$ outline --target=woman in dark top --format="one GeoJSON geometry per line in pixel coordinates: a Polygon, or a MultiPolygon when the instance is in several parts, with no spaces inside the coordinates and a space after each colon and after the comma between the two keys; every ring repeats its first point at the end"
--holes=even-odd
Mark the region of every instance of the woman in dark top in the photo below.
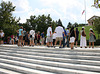
{"type": "Polygon", "coordinates": [[[76,28],[76,41],[75,39],[76,45],[76,49],[77,47],[77,45],[79,34],[78,28],[76,28]]]}
{"type": "Polygon", "coordinates": [[[40,45],[40,32],[38,30],[37,39],[37,44],[40,45]]]}
{"type": "Polygon", "coordinates": [[[27,45],[29,45],[30,41],[29,40],[29,36],[30,38],[29,32],[26,32],[25,39],[26,46],[27,45]]]}
{"type": "Polygon", "coordinates": [[[76,36],[76,31],[75,33],[74,28],[73,26],[70,30],[70,37],[71,49],[73,49],[74,44],[76,36]]]}
{"type": "Polygon", "coordinates": [[[34,38],[35,42],[34,40],[36,46],[37,44],[37,33],[35,33],[35,40],[34,38]]]}

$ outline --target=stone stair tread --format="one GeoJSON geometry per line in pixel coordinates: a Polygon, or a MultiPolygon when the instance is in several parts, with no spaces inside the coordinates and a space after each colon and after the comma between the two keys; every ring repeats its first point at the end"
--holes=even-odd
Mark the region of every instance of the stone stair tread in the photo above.
{"type": "Polygon", "coordinates": [[[10,64],[0,63],[0,67],[14,69],[12,70],[18,71],[22,73],[31,74],[53,74],[53,73],[42,71],[37,70],[33,69],[31,69],[23,67],[11,65],[10,64]]]}
{"type": "MultiPolygon", "coordinates": [[[[48,69],[47,70],[59,73],[64,73],[62,74],[71,73],[80,74],[78,73],[82,74],[84,73],[85,74],[100,74],[98,72],[94,72],[84,71],[79,70],[67,69],[62,68],[50,67],[42,66],[46,69],[44,70],[48,69]]],[[[41,74],[49,74],[48,72],[43,72],[31,69],[23,67],[16,66],[3,63],[0,63],[0,67],[1,66],[5,67],[3,66],[10,68],[18,70],[18,71],[21,70],[21,72],[33,73],[37,73],[37,72],[41,74]],[[23,71],[22,72],[22,70],[23,70],[23,71]]],[[[53,74],[51,72],[50,74],[53,74]]],[[[39,68],[41,67],[36,67],[39,68]]],[[[31,66],[32,66],[32,65],[31,64],[31,66]]]]}
{"type": "Polygon", "coordinates": [[[58,47],[54,48],[48,48],[45,46],[37,46],[31,47],[27,46],[21,47],[17,47],[17,45],[7,45],[3,44],[5,45],[0,45],[0,74],[3,73],[7,74],[8,73],[15,74],[19,73],[17,74],[100,74],[100,48],[96,48],[92,49],[93,48],[86,48],[88,49],[82,48],[82,49],[78,47],[73,50],[70,50],[70,48],[61,48],[59,49],[58,47]]]}
{"type": "MultiPolygon", "coordinates": [[[[75,55],[80,56],[78,55],[82,56],[80,55],[91,56],[100,56],[100,53],[96,52],[97,53],[89,52],[76,52],[64,51],[63,53],[56,51],[51,54],[53,55],[63,55],[61,54],[66,55],[71,55],[71,56],[75,55]],[[55,54],[55,52],[56,52],[56,53],[55,54]]],[[[22,53],[32,54],[36,54],[43,55],[44,53],[43,52],[39,52],[29,51],[19,50],[15,51],[17,50],[13,51],[15,50],[0,50],[2,52],[15,52],[19,53],[17,52],[22,53]]],[[[48,54],[48,55],[52,53],[45,53],[45,55],[48,54]]],[[[48,51],[49,51],[49,50],[48,49],[48,51]]]]}
{"type": "MultiPolygon", "coordinates": [[[[89,60],[93,60],[100,61],[100,57],[96,56],[97,57],[93,56],[75,56],[77,55],[72,56],[68,55],[64,56],[62,55],[55,56],[50,56],[36,55],[24,54],[25,53],[21,54],[23,53],[19,54],[21,53],[11,52],[13,53],[7,52],[0,52],[0,54],[4,55],[8,55],[17,56],[24,57],[35,58],[40,59],[38,58],[43,59],[51,59],[51,57],[53,58],[52,59],[65,60],[70,58],[71,59],[76,59],[89,60]],[[62,56],[62,57],[61,58],[61,56],[62,56]]],[[[51,53],[51,55],[52,55],[52,54],[51,53]]]]}
{"type": "MultiPolygon", "coordinates": [[[[95,71],[100,72],[100,67],[96,66],[82,65],[76,64],[62,63],[52,62],[47,63],[50,64],[56,65],[54,64],[58,65],[58,67],[54,67],[55,68],[57,68],[61,66],[61,65],[66,67],[67,66],[70,68],[76,69],[80,69],[81,67],[82,70],[95,71]]],[[[27,65],[25,66],[29,67],[33,66],[31,67],[37,69],[37,68],[42,69],[40,68],[45,68],[46,69],[54,66],[50,66],[42,65],[30,63],[18,61],[13,60],[1,59],[0,60],[0,61],[4,61],[3,62],[12,64],[16,65],[20,65],[21,66],[22,65],[23,66],[27,65]]],[[[44,63],[46,63],[45,61],[44,63]]],[[[66,68],[65,67],[65,69],[66,69],[66,68]]]]}
{"type": "Polygon", "coordinates": [[[22,52],[30,52],[28,53],[34,52],[36,52],[40,53],[38,52],[45,53],[53,53],[58,54],[56,53],[61,54],[77,54],[86,55],[84,54],[88,55],[92,55],[90,54],[100,56],[100,53],[98,52],[94,52],[96,53],[92,52],[87,52],[83,51],[85,52],[80,52],[73,50],[68,50],[70,51],[64,50],[66,51],[60,51],[59,53],[59,50],[54,51],[56,50],[46,50],[42,49],[44,50],[40,49],[42,50],[36,49],[25,49],[21,50],[17,48],[16,50],[15,49],[14,50],[13,49],[9,48],[10,49],[6,48],[8,49],[2,50],[0,48],[0,51],[15,51],[13,50],[17,51],[18,52],[24,51],[22,52]]]}
{"type": "Polygon", "coordinates": [[[6,74],[10,73],[8,74],[22,74],[20,73],[9,70],[1,68],[0,67],[0,72],[1,72],[0,74],[3,73],[6,74]]]}
{"type": "MultiPolygon", "coordinates": [[[[13,59],[13,60],[18,60],[18,61],[21,61],[22,60],[22,61],[26,61],[26,62],[28,61],[29,62],[30,61],[30,62],[40,62],[41,63],[42,62],[42,63],[49,63],[50,62],[50,63],[55,63],[56,65],[58,63],[60,64],[61,63],[62,64],[63,62],[54,62],[54,61],[38,60],[38,59],[22,58],[23,57],[9,56],[9,55],[5,56],[4,55],[0,55],[0,58],[3,58],[3,59],[13,59]]],[[[67,62],[65,64],[67,63],[70,64],[71,63],[71,64],[77,64],[75,62],[80,62],[80,63],[77,63],[82,65],[85,65],[81,63],[87,63],[87,66],[88,64],[90,65],[93,65],[94,66],[96,64],[96,66],[100,66],[100,61],[95,61],[95,60],[90,61],[90,60],[76,60],[76,59],[66,59],[66,61],[69,61],[69,62],[67,62]],[[72,60],[74,63],[71,63],[72,60]],[[90,62],[91,64],[89,64],[90,62]],[[94,65],[93,65],[94,64],[94,65]]]]}
{"type": "Polygon", "coordinates": [[[32,49],[43,50],[52,50],[56,51],[54,50],[61,51],[68,51],[66,50],[71,51],[78,51],[81,52],[79,51],[83,52],[81,51],[85,52],[83,51],[90,52],[96,52],[100,51],[100,48],[96,48],[92,49],[93,48],[89,48],[85,49],[87,48],[80,48],[80,47],[73,49],[75,50],[70,50],[70,48],[60,48],[62,49],[56,48],[49,48],[45,46],[36,46],[32,47],[28,46],[20,47],[20,48],[16,45],[0,45],[2,47],[6,47],[4,48],[9,47],[6,49],[11,48],[23,49],[24,47],[24,51],[26,49],[27,50],[28,48],[28,50],[32,49]],[[86,50],[88,49],[89,49],[90,50],[86,50]]]}

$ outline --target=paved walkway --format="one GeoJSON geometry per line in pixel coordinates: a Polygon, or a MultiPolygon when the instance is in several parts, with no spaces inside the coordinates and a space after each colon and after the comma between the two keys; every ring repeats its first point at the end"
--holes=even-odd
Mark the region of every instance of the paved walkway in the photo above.
{"type": "MultiPolygon", "coordinates": [[[[53,48],[55,47],[51,47],[41,46],[33,46],[35,47],[29,46],[24,46],[19,48],[32,48],[45,49],[69,49],[67,50],[71,49],[66,47],[65,48],[61,48],[57,47],[53,48]]],[[[74,46],[74,50],[85,50],[89,49],[96,50],[100,49],[100,46],[96,46],[95,48],[81,48],[79,47],[75,48],[74,46]]],[[[16,45],[2,44],[4,45],[0,45],[0,46],[9,47],[19,47],[16,45]]]]}

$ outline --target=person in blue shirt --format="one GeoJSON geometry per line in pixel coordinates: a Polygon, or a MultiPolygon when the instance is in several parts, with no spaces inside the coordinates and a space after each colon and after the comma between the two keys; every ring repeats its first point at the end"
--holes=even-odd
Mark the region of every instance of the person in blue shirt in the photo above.
{"type": "Polygon", "coordinates": [[[63,48],[64,48],[66,44],[65,40],[67,36],[67,33],[64,27],[63,26],[64,31],[63,36],[63,48]]]}
{"type": "Polygon", "coordinates": [[[41,33],[41,37],[42,43],[41,43],[43,46],[45,38],[44,37],[44,32],[41,33]]]}
{"type": "Polygon", "coordinates": [[[18,46],[22,46],[23,36],[23,27],[21,26],[19,30],[19,37],[18,46]],[[21,43],[20,44],[20,42],[21,42],[21,43]]]}

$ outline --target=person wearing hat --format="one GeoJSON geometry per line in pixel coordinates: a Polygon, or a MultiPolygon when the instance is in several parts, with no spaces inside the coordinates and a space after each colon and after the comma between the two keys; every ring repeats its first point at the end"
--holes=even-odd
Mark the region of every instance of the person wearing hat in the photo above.
{"type": "Polygon", "coordinates": [[[91,46],[91,42],[92,44],[92,48],[94,48],[94,42],[96,41],[95,37],[95,33],[94,33],[92,28],[90,28],[90,30],[89,37],[90,35],[89,42],[89,49],[91,46]]]}
{"type": "Polygon", "coordinates": [[[85,29],[83,26],[80,34],[81,35],[80,42],[80,47],[82,48],[83,47],[87,48],[86,36],[85,29]]]}
{"type": "Polygon", "coordinates": [[[3,44],[4,37],[4,33],[3,30],[0,30],[0,44],[3,44]]]}

